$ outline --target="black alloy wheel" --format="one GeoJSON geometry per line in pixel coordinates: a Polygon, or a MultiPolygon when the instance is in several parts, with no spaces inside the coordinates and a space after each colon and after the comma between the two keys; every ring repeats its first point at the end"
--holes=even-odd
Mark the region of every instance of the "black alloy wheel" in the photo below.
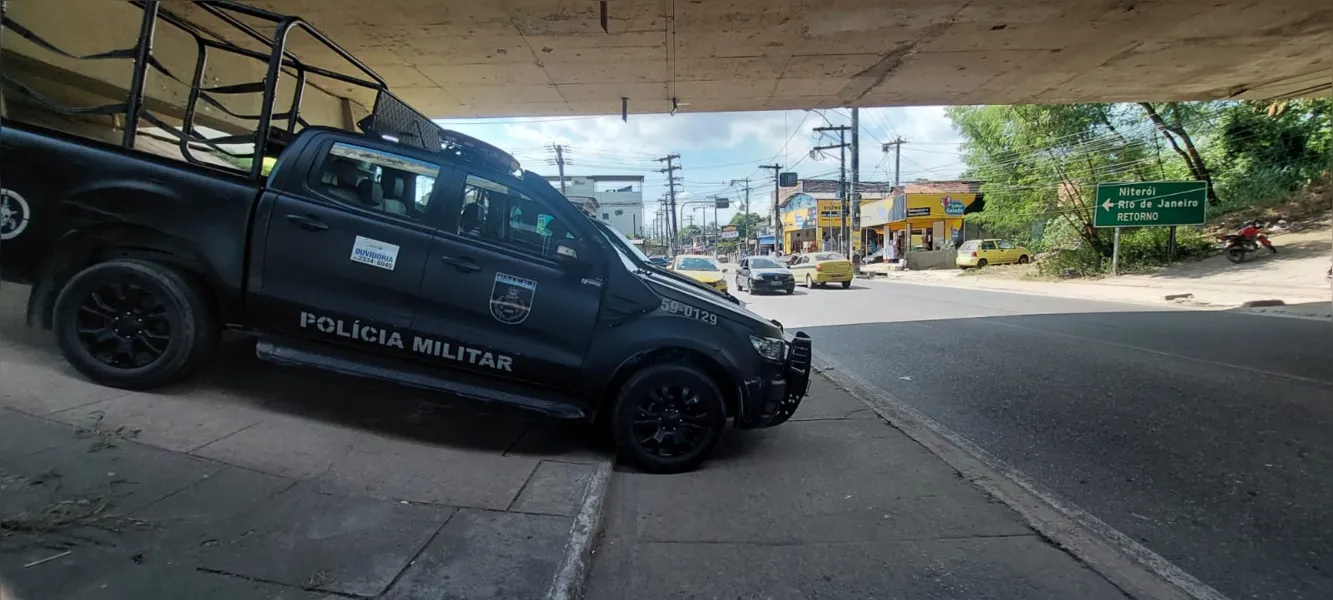
{"type": "Polygon", "coordinates": [[[613,416],[617,444],[623,455],[645,471],[655,473],[676,473],[691,470],[703,462],[719,440],[726,423],[726,416],[721,394],[717,386],[705,372],[688,363],[672,362],[648,367],[631,377],[624,386],[613,416]]]}
{"type": "Polygon", "coordinates": [[[87,293],[78,310],[77,334],[84,349],[95,359],[108,366],[121,369],[131,369],[144,367],[159,359],[165,352],[171,340],[172,329],[164,301],[138,283],[108,282],[87,293]]]}
{"type": "Polygon", "coordinates": [[[71,278],[56,297],[53,313],[53,327],[56,340],[65,359],[83,375],[101,384],[128,389],[147,389],[167,384],[184,376],[207,360],[219,337],[220,327],[210,296],[198,278],[170,266],[142,260],[119,259],[91,265],[71,278]]]}

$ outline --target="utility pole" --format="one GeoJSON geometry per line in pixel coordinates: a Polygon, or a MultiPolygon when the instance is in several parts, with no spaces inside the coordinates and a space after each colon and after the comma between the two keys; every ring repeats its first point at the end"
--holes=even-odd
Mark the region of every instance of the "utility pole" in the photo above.
{"type": "Polygon", "coordinates": [[[779,174],[782,166],[777,164],[772,165],[761,165],[760,169],[769,169],[773,171],[774,183],[774,190],[772,220],[772,230],[774,237],[773,252],[775,253],[781,250],[781,232],[782,226],[779,211],[779,193],[780,189],[779,180],[779,174]]]}
{"type": "Polygon", "coordinates": [[[658,171],[667,174],[669,219],[670,239],[669,247],[675,248],[678,243],[678,231],[676,195],[676,186],[679,180],[673,173],[681,168],[673,162],[680,159],[679,154],[670,154],[665,157],[657,159],[658,162],[665,162],[667,167],[658,171]]]}
{"type": "Polygon", "coordinates": [[[882,152],[888,152],[890,146],[894,146],[895,156],[894,186],[900,185],[901,145],[908,142],[899,136],[895,140],[882,144],[882,152]]]}
{"type": "Polygon", "coordinates": [[[566,164],[563,155],[564,148],[563,145],[553,144],[552,146],[556,155],[556,164],[558,168],[559,178],[559,184],[561,195],[566,195],[565,174],[564,169],[566,164]]]}
{"type": "Polygon", "coordinates": [[[740,238],[743,242],[745,248],[748,249],[753,234],[751,224],[748,218],[750,206],[750,180],[748,177],[742,180],[731,180],[731,185],[734,186],[739,183],[744,183],[744,199],[742,207],[742,220],[739,226],[744,228],[745,233],[743,238],[740,238]]]}
{"type": "MultiPolygon", "coordinates": [[[[840,152],[839,196],[841,200],[842,212],[839,246],[846,244],[847,223],[847,198],[846,191],[847,187],[846,170],[846,150],[848,146],[845,140],[846,132],[851,128],[848,126],[815,127],[813,131],[820,134],[836,131],[838,135],[839,143],[835,145],[817,146],[810,151],[813,159],[820,151],[837,148],[840,152]]],[[[818,229],[818,215],[815,222],[818,229]]]]}
{"type": "Polygon", "coordinates": [[[844,222],[847,221],[847,210],[853,211],[850,216],[851,224],[847,241],[847,255],[850,259],[853,249],[852,238],[861,236],[859,207],[860,201],[858,190],[859,176],[859,109],[854,106],[851,110],[851,182],[848,197],[844,202],[844,222]]]}

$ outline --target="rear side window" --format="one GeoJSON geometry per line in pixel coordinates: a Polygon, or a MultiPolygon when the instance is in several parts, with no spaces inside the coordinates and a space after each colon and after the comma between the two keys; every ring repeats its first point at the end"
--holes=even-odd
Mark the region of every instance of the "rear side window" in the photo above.
{"type": "Polygon", "coordinates": [[[439,165],[409,157],[372,148],[338,142],[333,144],[321,161],[317,191],[323,196],[339,203],[416,221],[424,220],[429,203],[440,169],[439,165]]]}
{"type": "Polygon", "coordinates": [[[995,250],[996,248],[994,242],[990,241],[985,241],[981,243],[981,250],[995,250]]]}
{"type": "Polygon", "coordinates": [[[960,251],[973,251],[977,249],[979,242],[975,240],[971,240],[963,243],[959,248],[960,251]]]}

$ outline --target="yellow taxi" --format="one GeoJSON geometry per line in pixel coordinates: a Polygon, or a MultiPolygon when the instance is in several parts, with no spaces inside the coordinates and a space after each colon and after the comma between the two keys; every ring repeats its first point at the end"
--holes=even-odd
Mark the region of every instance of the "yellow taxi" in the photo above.
{"type": "Polygon", "coordinates": [[[797,282],[803,282],[809,289],[818,286],[826,286],[830,283],[840,283],[843,288],[850,288],[853,277],[852,262],[839,253],[822,251],[803,254],[792,263],[790,270],[797,282]]]}
{"type": "Polygon", "coordinates": [[[1005,264],[1010,263],[1027,264],[1031,260],[1032,252],[1026,248],[1001,239],[968,240],[958,247],[956,258],[956,265],[964,270],[975,267],[984,267],[990,264],[1005,264]]]}
{"type": "Polygon", "coordinates": [[[727,284],[724,272],[716,259],[708,256],[698,255],[678,255],[671,264],[671,269],[677,273],[691,278],[720,292],[727,292],[727,284]]]}

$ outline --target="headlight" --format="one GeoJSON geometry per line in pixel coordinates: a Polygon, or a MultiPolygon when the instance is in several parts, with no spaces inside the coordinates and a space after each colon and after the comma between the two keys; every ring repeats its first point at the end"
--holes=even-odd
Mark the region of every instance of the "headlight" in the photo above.
{"type": "Polygon", "coordinates": [[[767,338],[750,335],[750,341],[758,353],[765,358],[776,361],[781,361],[783,358],[783,352],[785,344],[783,340],[778,338],[767,338]]]}

